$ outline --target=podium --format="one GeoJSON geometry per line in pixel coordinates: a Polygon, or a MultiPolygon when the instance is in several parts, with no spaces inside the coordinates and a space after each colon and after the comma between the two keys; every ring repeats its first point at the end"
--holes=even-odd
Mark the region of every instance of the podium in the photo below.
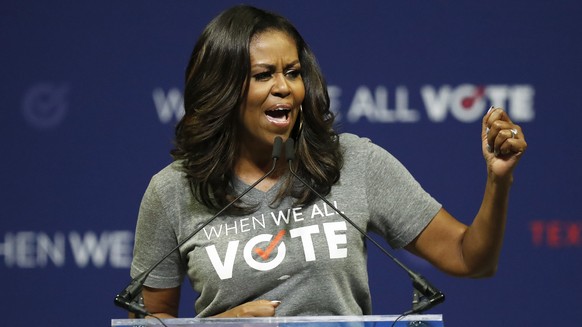
{"type": "MultiPolygon", "coordinates": [[[[431,314],[427,315],[411,315],[398,319],[401,316],[395,315],[342,316],[306,316],[284,317],[250,318],[185,318],[163,319],[163,322],[169,327],[444,327],[442,315],[438,314],[431,314]]],[[[132,327],[153,326],[164,327],[157,319],[112,319],[111,324],[112,327],[132,327]]]]}

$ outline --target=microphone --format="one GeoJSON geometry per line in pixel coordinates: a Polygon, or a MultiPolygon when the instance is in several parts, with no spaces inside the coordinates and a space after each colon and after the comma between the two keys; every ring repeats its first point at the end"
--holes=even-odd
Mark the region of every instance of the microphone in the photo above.
{"type": "Polygon", "coordinates": [[[153,270],[175,251],[177,250],[221,214],[267,177],[275,170],[277,161],[280,157],[282,152],[282,138],[278,135],[274,140],[272,155],[273,163],[269,171],[254,183],[243,191],[243,192],[185,238],[177,245],[148,269],[135,277],[125,289],[115,296],[114,304],[128,311],[138,315],[145,316],[152,315],[147,310],[135,302],[136,297],[141,294],[142,289],[146,279],[153,270]]]}
{"type": "Polygon", "coordinates": [[[338,209],[328,200],[317,192],[314,188],[304,181],[293,169],[291,164],[295,157],[294,140],[290,138],[286,141],[285,148],[285,152],[286,158],[289,164],[289,170],[294,177],[307,187],[318,197],[322,200],[350,224],[362,235],[371,242],[408,274],[411,279],[414,290],[413,294],[412,309],[402,314],[405,315],[420,313],[429,309],[441,303],[445,300],[444,294],[430,283],[430,282],[421,275],[413,271],[392,255],[349,218],[338,209]]]}

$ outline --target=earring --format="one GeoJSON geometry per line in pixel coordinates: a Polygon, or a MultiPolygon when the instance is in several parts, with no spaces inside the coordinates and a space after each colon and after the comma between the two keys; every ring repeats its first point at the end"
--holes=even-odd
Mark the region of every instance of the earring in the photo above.
{"type": "Polygon", "coordinates": [[[302,130],[303,120],[303,116],[302,105],[300,105],[300,123],[298,131],[298,135],[300,134],[302,130]]]}

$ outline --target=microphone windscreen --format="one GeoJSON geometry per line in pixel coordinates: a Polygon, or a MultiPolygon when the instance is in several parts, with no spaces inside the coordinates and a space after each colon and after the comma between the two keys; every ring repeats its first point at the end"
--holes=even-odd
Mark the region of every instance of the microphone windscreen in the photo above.
{"type": "Polygon", "coordinates": [[[286,158],[288,161],[292,161],[296,158],[295,157],[294,140],[292,138],[288,138],[285,144],[285,151],[286,158]]]}
{"type": "Polygon", "coordinates": [[[272,157],[273,158],[279,159],[281,155],[283,143],[282,139],[280,136],[276,136],[278,137],[275,137],[273,146],[272,157]]]}

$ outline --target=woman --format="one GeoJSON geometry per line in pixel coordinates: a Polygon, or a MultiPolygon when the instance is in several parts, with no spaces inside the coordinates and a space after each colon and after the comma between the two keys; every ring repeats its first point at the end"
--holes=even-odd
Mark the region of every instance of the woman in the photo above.
{"type": "MultiPolygon", "coordinates": [[[[404,248],[452,275],[476,277],[490,276],[495,272],[503,237],[512,172],[527,146],[521,128],[513,124],[503,110],[491,108],[482,122],[482,147],[487,166],[487,182],[481,208],[470,226],[462,224],[445,211],[438,202],[425,192],[400,163],[384,150],[354,135],[334,133],[325,82],[311,51],[294,27],[283,17],[248,6],[237,6],[222,13],[207,26],[194,48],[186,73],[185,102],[186,114],[176,128],[176,148],[172,151],[175,161],[153,177],[142,202],[138,221],[132,275],[142,272],[266,173],[272,166],[271,153],[275,137],[293,138],[297,144],[293,169],[363,229],[379,233],[395,248],[404,248]]],[[[367,282],[365,243],[361,235],[308,189],[289,176],[286,160],[279,160],[273,173],[208,225],[153,271],[145,284],[143,295],[146,309],[160,317],[177,317],[181,281],[186,274],[199,295],[194,308],[200,317],[241,317],[285,315],[358,315],[371,313],[370,294],[367,282]]]]}

